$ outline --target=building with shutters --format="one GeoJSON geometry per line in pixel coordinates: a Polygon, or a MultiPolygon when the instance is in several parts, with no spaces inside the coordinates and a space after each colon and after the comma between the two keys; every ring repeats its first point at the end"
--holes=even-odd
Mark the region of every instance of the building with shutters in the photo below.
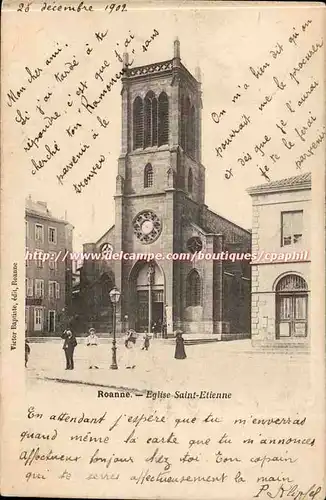
{"type": "Polygon", "coordinates": [[[148,331],[152,324],[166,324],[169,335],[178,327],[187,333],[215,334],[220,338],[239,338],[250,334],[250,266],[248,261],[235,262],[200,258],[195,256],[198,251],[212,255],[223,251],[236,252],[250,252],[251,233],[210,210],[205,203],[205,168],[201,162],[201,121],[202,95],[199,71],[193,76],[181,62],[179,41],[175,39],[173,58],[139,67],[126,67],[122,82],[122,117],[121,148],[118,164],[115,199],[115,224],[95,242],[84,244],[83,252],[100,252],[109,248],[116,254],[160,253],[164,256],[170,253],[186,253],[194,255],[193,259],[185,261],[162,259],[149,262],[127,259],[118,260],[84,261],[80,276],[80,311],[85,329],[92,325],[101,333],[112,329],[112,308],[108,293],[115,285],[121,292],[121,298],[117,306],[117,330],[121,332],[128,326],[139,331],[148,331]]]}
{"type": "Polygon", "coordinates": [[[72,276],[70,259],[63,261],[60,257],[56,262],[54,257],[60,253],[63,257],[66,251],[72,251],[73,226],[65,220],[56,218],[52,215],[45,202],[34,201],[30,197],[26,201],[25,214],[26,242],[25,267],[26,271],[25,278],[25,326],[28,336],[44,335],[49,336],[60,333],[65,326],[70,313],[72,292],[72,276]]]}
{"type": "Polygon", "coordinates": [[[305,346],[309,345],[310,311],[310,256],[309,252],[311,237],[310,233],[311,223],[311,173],[305,173],[293,177],[267,183],[247,189],[253,201],[252,252],[261,255],[258,262],[252,264],[252,323],[251,328],[253,344],[259,346],[305,346]],[[270,261],[273,253],[274,260],[270,261]]]}

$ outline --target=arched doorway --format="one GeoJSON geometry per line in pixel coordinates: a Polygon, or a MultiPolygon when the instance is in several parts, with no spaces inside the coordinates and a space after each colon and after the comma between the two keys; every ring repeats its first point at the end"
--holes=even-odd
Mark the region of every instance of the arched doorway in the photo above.
{"type": "Polygon", "coordinates": [[[133,303],[135,304],[134,317],[134,321],[135,329],[139,332],[148,332],[150,328],[152,333],[154,324],[156,333],[161,332],[161,326],[164,320],[164,277],[163,272],[159,266],[154,262],[146,263],[136,263],[131,273],[130,280],[131,290],[134,298],[133,303]]]}
{"type": "Polygon", "coordinates": [[[276,339],[294,337],[306,337],[308,330],[308,287],[306,282],[301,276],[294,274],[289,274],[284,276],[278,281],[275,289],[276,293],[276,339]]]}

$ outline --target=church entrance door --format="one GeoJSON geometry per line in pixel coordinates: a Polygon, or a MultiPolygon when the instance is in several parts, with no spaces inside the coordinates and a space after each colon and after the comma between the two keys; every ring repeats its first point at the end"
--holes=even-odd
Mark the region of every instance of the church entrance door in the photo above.
{"type": "Polygon", "coordinates": [[[139,332],[148,332],[150,327],[151,333],[157,334],[161,334],[164,317],[164,282],[163,273],[157,265],[151,264],[152,268],[145,262],[138,270],[135,281],[136,302],[135,321],[135,329],[139,332]]]}
{"type": "MultiPolygon", "coordinates": [[[[149,290],[137,290],[137,300],[136,323],[136,330],[139,332],[148,332],[149,320],[149,290]]],[[[163,293],[163,287],[160,291],[160,289],[151,290],[151,307],[152,328],[155,327],[153,333],[161,333],[161,328],[163,321],[164,308],[163,293]]]]}

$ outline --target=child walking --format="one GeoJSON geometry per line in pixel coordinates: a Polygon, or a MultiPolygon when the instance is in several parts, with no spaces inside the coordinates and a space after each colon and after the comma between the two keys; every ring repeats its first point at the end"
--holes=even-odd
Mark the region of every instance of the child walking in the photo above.
{"type": "Polygon", "coordinates": [[[86,339],[86,344],[88,351],[89,369],[93,368],[97,369],[99,368],[97,364],[97,355],[99,340],[97,336],[94,328],[90,328],[89,331],[89,335],[86,339]]]}
{"type": "Polygon", "coordinates": [[[145,333],[143,337],[143,345],[141,349],[141,350],[145,350],[148,351],[150,344],[150,335],[147,333],[145,333]]]}

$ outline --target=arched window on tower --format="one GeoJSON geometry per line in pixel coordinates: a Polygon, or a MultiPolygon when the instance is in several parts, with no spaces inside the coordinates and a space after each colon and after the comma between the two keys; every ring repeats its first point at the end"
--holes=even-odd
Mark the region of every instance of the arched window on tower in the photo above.
{"type": "Polygon", "coordinates": [[[188,172],[188,192],[191,193],[193,192],[193,175],[191,167],[188,172]]]}
{"type": "Polygon", "coordinates": [[[151,164],[149,163],[145,166],[144,173],[144,188],[152,187],[153,185],[153,168],[151,164]]]}
{"type": "Polygon", "coordinates": [[[145,99],[144,112],[144,126],[145,130],[144,139],[144,148],[157,145],[158,139],[157,121],[158,113],[158,109],[157,100],[153,92],[149,91],[146,95],[145,99]]]}
{"type": "Polygon", "coordinates": [[[135,149],[142,148],[144,140],[144,110],[143,103],[142,99],[138,96],[134,101],[133,106],[133,148],[135,149]]]}
{"type": "Polygon", "coordinates": [[[164,144],[168,144],[169,136],[169,107],[168,98],[165,92],[162,92],[159,97],[158,102],[158,145],[160,146],[164,144]]]}
{"type": "Polygon", "coordinates": [[[197,270],[191,270],[187,277],[186,292],[186,306],[196,306],[200,305],[201,301],[201,280],[197,270]]]}

